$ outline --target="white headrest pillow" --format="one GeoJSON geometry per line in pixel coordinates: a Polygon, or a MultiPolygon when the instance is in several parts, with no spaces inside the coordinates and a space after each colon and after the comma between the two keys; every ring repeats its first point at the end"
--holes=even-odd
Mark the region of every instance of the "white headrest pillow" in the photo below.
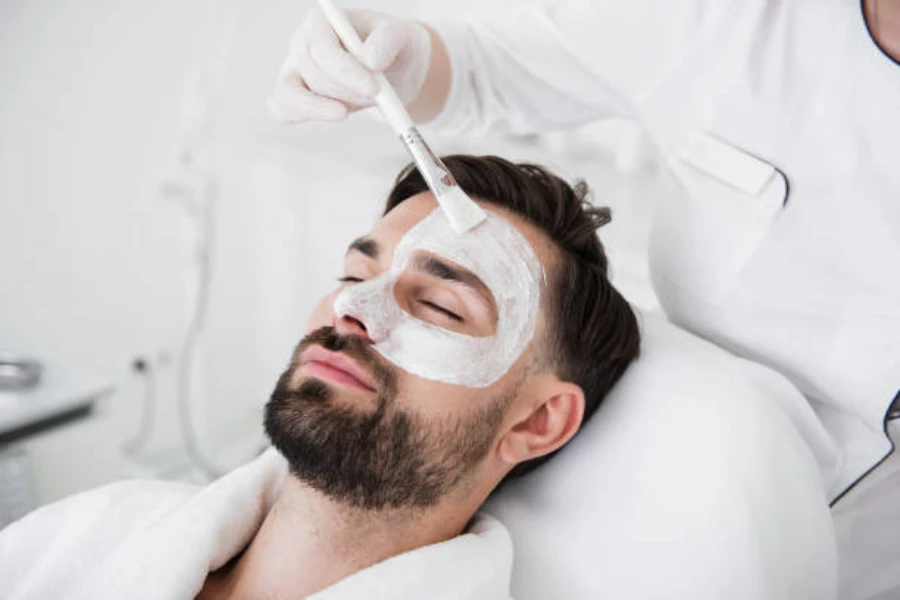
{"type": "Polygon", "coordinates": [[[517,600],[642,599],[825,599],[835,596],[836,551],[832,526],[819,470],[807,443],[810,409],[800,393],[777,373],[736,357],[656,316],[645,316],[641,356],[570,445],[531,474],[502,488],[484,508],[507,525],[516,546],[512,593],[517,600]]]}

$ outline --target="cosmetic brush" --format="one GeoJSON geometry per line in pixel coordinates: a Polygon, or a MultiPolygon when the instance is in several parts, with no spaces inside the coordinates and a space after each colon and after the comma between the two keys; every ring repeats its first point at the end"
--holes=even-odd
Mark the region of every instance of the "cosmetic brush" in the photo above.
{"type": "MultiPolygon", "coordinates": [[[[458,234],[464,233],[486,218],[486,214],[459,186],[446,166],[431,149],[418,130],[393,87],[383,73],[374,73],[379,88],[374,100],[388,122],[398,135],[445,214],[453,230],[458,234]]],[[[331,26],[346,49],[361,62],[362,40],[342,10],[331,0],[317,0],[331,26]]]]}

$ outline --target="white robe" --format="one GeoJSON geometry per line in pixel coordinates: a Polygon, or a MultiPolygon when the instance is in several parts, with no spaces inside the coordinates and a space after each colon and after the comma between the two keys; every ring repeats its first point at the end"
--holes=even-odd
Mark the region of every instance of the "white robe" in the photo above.
{"type": "MultiPolygon", "coordinates": [[[[0,532],[0,591],[5,600],[115,599],[144,600],[171,600],[195,598],[210,572],[220,568],[245,547],[254,536],[279,493],[287,471],[283,457],[271,449],[255,460],[206,487],[168,482],[125,481],[83,493],[38,510],[0,532]]],[[[312,600],[377,599],[508,599],[513,546],[506,530],[497,520],[480,514],[466,533],[451,540],[398,555],[352,575],[308,598],[312,600]]]]}

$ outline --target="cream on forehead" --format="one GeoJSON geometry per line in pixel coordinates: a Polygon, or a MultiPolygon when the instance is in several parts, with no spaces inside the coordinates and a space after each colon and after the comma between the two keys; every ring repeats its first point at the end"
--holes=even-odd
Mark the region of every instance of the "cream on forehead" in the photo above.
{"type": "Polygon", "coordinates": [[[504,219],[490,212],[487,219],[464,235],[454,233],[442,210],[435,210],[405,234],[396,247],[390,269],[379,277],[348,287],[336,297],[334,306],[337,316],[351,315],[361,320],[376,343],[372,347],[388,360],[406,371],[427,379],[471,387],[487,387],[502,377],[522,354],[533,336],[540,305],[541,285],[544,279],[542,267],[531,246],[522,234],[504,219]],[[479,277],[493,295],[498,317],[495,334],[485,337],[475,337],[450,331],[410,316],[397,303],[393,291],[395,283],[408,265],[411,255],[417,251],[425,251],[444,258],[469,270],[479,277]]]}

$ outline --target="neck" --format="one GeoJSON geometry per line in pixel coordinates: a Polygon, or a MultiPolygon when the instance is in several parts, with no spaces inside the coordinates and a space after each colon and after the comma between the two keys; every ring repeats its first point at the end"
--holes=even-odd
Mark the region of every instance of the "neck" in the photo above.
{"type": "Polygon", "coordinates": [[[864,0],[864,7],[867,23],[872,36],[882,49],[895,60],[900,62],[900,3],[896,0],[864,0]]]}
{"type": "Polygon", "coordinates": [[[471,498],[443,501],[433,508],[377,511],[349,507],[327,497],[292,477],[288,477],[279,499],[268,514],[256,536],[240,558],[210,576],[199,598],[303,598],[327,587],[354,573],[394,556],[423,546],[448,540],[460,534],[480,503],[471,498]]]}

